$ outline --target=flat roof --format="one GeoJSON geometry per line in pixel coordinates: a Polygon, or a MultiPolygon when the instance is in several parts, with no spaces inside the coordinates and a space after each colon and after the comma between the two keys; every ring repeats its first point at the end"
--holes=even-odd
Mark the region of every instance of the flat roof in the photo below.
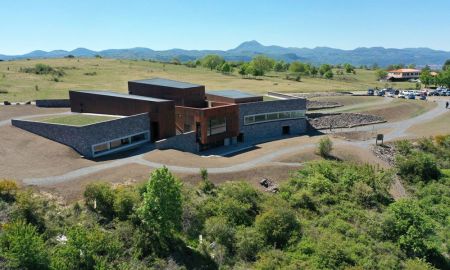
{"type": "Polygon", "coordinates": [[[214,95],[216,96],[220,96],[228,98],[237,99],[248,98],[263,97],[259,95],[254,95],[249,93],[243,92],[239,90],[227,89],[223,90],[219,90],[207,91],[206,94],[214,95]]]}
{"type": "Polygon", "coordinates": [[[155,98],[142,96],[136,95],[126,94],[109,91],[97,90],[70,90],[74,92],[79,92],[83,93],[100,95],[107,96],[123,98],[128,99],[141,100],[145,101],[160,102],[166,102],[170,101],[170,100],[155,98]]]}
{"type": "Polygon", "coordinates": [[[153,79],[133,80],[129,82],[133,82],[145,84],[162,86],[183,89],[185,89],[203,86],[201,85],[195,84],[173,80],[161,78],[151,78],[153,79]]]}

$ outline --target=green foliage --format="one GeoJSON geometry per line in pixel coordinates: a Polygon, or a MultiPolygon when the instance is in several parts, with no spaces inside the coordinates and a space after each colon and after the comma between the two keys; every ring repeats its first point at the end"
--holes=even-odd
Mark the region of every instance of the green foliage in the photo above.
{"type": "Polygon", "coordinates": [[[114,213],[114,193],[112,189],[109,184],[103,183],[90,183],[86,188],[84,192],[84,196],[86,205],[88,209],[99,214],[108,220],[112,220],[114,213]]]}
{"type": "Polygon", "coordinates": [[[320,139],[320,140],[317,147],[318,151],[319,154],[323,157],[329,157],[331,152],[333,148],[333,144],[330,138],[328,137],[324,137],[320,139]]]}
{"type": "Polygon", "coordinates": [[[295,61],[291,63],[289,69],[290,72],[295,72],[304,73],[307,69],[305,64],[297,61],[295,61]]]}
{"type": "Polygon", "coordinates": [[[323,74],[324,78],[328,79],[332,79],[334,75],[332,71],[331,70],[327,71],[324,75],[323,74]]]}
{"type": "Polygon", "coordinates": [[[283,72],[287,70],[287,66],[285,62],[283,61],[277,61],[274,65],[273,69],[274,69],[275,72],[283,72]]]}
{"type": "Polygon", "coordinates": [[[112,234],[104,231],[97,227],[87,228],[79,226],[75,226],[67,232],[67,242],[58,245],[53,249],[52,264],[52,269],[68,270],[71,269],[109,269],[106,265],[115,261],[119,257],[121,248],[122,246],[119,240],[112,234]]]}
{"type": "Polygon", "coordinates": [[[226,218],[222,217],[211,217],[206,220],[205,223],[204,233],[207,239],[211,242],[215,242],[227,248],[230,253],[233,249],[233,245],[235,241],[235,229],[232,224],[229,223],[226,218]]]}
{"type": "Polygon", "coordinates": [[[394,240],[407,255],[411,257],[422,257],[426,256],[429,250],[428,241],[433,232],[433,225],[430,219],[423,212],[416,201],[411,199],[402,199],[390,205],[385,214],[385,219],[383,223],[385,238],[388,239],[394,240]]]}
{"type": "Polygon", "coordinates": [[[272,249],[260,253],[258,256],[258,260],[255,264],[255,269],[260,270],[274,270],[287,268],[286,267],[288,263],[288,260],[282,251],[281,251],[277,249],[272,249]]]}
{"type": "Polygon", "coordinates": [[[431,74],[429,70],[423,69],[421,72],[420,76],[420,80],[425,86],[426,88],[429,85],[434,83],[434,78],[431,74]]]}
{"type": "Polygon", "coordinates": [[[232,68],[228,62],[226,62],[222,64],[220,68],[220,71],[224,73],[230,73],[232,72],[232,68]]]}
{"type": "Polygon", "coordinates": [[[114,211],[115,215],[121,220],[128,220],[131,216],[133,214],[134,208],[138,203],[140,199],[136,191],[129,187],[125,187],[121,186],[123,187],[118,187],[115,191],[113,206],[114,211]]]}
{"type": "Polygon", "coordinates": [[[264,238],[262,234],[253,227],[239,227],[236,232],[235,239],[236,251],[236,255],[240,258],[246,261],[255,261],[256,257],[259,252],[264,246],[264,238]]]}
{"type": "Polygon", "coordinates": [[[49,260],[43,238],[39,234],[34,226],[19,220],[19,221],[4,225],[0,234],[0,257],[6,259],[6,265],[12,269],[26,269],[35,270],[48,269],[49,260]]]}
{"type": "Polygon", "coordinates": [[[15,220],[22,220],[33,225],[37,228],[39,232],[45,232],[46,226],[44,216],[44,206],[45,202],[41,197],[35,196],[31,190],[27,190],[25,191],[20,191],[16,196],[15,208],[13,209],[12,216],[15,220]]]}
{"type": "Polygon", "coordinates": [[[253,73],[254,76],[261,76],[272,69],[274,65],[274,60],[270,58],[263,55],[259,55],[255,57],[254,57],[250,63],[251,69],[252,67],[252,72],[247,72],[249,73],[253,73]]]}
{"type": "Polygon", "coordinates": [[[201,59],[201,62],[202,66],[208,68],[212,70],[221,67],[224,62],[225,62],[223,58],[221,56],[217,55],[207,55],[201,59]]]}
{"type": "Polygon", "coordinates": [[[377,71],[376,69],[376,74],[377,80],[381,80],[386,78],[388,74],[387,71],[386,71],[382,69],[378,69],[377,71]]]}
{"type": "Polygon", "coordinates": [[[327,72],[332,70],[332,66],[328,64],[322,64],[319,68],[318,72],[319,72],[321,76],[324,76],[327,72]]]}
{"type": "Polygon", "coordinates": [[[293,236],[300,236],[300,224],[295,213],[289,209],[281,208],[275,208],[263,213],[256,218],[255,226],[258,232],[262,234],[267,244],[279,248],[285,247],[293,236]]]}
{"type": "Polygon", "coordinates": [[[397,156],[396,161],[396,166],[398,167],[399,175],[404,179],[412,183],[421,181],[428,182],[433,179],[438,179],[441,175],[440,171],[438,167],[435,159],[432,155],[421,152],[414,152],[406,156],[397,156]]]}
{"type": "Polygon", "coordinates": [[[153,171],[149,180],[146,185],[146,189],[143,195],[143,202],[137,210],[138,214],[142,221],[145,228],[150,231],[160,236],[164,239],[171,239],[173,231],[180,229],[181,225],[182,208],[181,183],[168,171],[167,166],[153,171]]]}
{"type": "Polygon", "coordinates": [[[201,178],[202,180],[200,184],[200,189],[203,193],[208,194],[213,194],[215,191],[215,186],[208,178],[208,173],[207,169],[203,168],[199,170],[201,171],[200,172],[201,178]]]}

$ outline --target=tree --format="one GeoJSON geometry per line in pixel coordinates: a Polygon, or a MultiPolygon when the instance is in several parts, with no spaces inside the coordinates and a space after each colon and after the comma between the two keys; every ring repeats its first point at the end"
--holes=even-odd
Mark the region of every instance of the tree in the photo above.
{"type": "Polygon", "coordinates": [[[20,220],[13,223],[4,225],[0,237],[0,256],[7,260],[7,265],[13,269],[34,269],[38,270],[43,269],[48,269],[48,265],[49,261],[48,256],[43,238],[38,233],[35,227],[20,220]]]}
{"type": "Polygon", "coordinates": [[[181,226],[182,207],[181,184],[169,171],[166,166],[164,167],[153,171],[149,180],[146,185],[145,191],[143,195],[143,200],[141,206],[136,210],[143,223],[144,227],[148,230],[153,232],[166,239],[171,237],[174,230],[178,230],[181,226]]]}
{"type": "Polygon", "coordinates": [[[250,65],[253,67],[254,71],[255,72],[253,72],[255,76],[261,76],[265,74],[268,71],[272,70],[272,69],[274,65],[274,60],[266,56],[262,55],[257,55],[259,56],[254,57],[251,62],[250,65]]]}
{"type": "Polygon", "coordinates": [[[115,189],[115,193],[113,205],[114,213],[120,220],[127,220],[133,212],[134,208],[137,204],[139,200],[139,197],[136,191],[129,187],[124,187],[122,186],[115,189]]]}
{"type": "Polygon", "coordinates": [[[345,65],[344,63],[344,68],[346,72],[347,73],[353,73],[355,68],[350,64],[346,63],[345,65]]]}
{"type": "Polygon", "coordinates": [[[450,68],[450,59],[449,59],[447,60],[446,60],[442,68],[443,71],[449,70],[450,68]]]}
{"type": "Polygon", "coordinates": [[[227,63],[229,62],[225,62],[225,64],[224,62],[220,68],[220,71],[224,73],[230,73],[232,70],[231,66],[227,63]]]}
{"type": "Polygon", "coordinates": [[[328,70],[324,75],[325,78],[328,79],[332,79],[334,75],[332,71],[333,70],[328,70]]]}
{"type": "Polygon", "coordinates": [[[326,72],[331,71],[332,67],[328,64],[322,64],[319,68],[319,72],[321,76],[325,76],[324,75],[326,72]]]}
{"type": "Polygon", "coordinates": [[[386,71],[382,69],[378,69],[377,71],[376,69],[376,74],[377,80],[381,80],[386,78],[388,74],[387,71],[386,71]]]}
{"type": "Polygon", "coordinates": [[[210,68],[210,70],[216,69],[222,65],[225,61],[221,56],[217,55],[207,55],[201,59],[202,66],[208,68],[210,68]]]}
{"type": "Polygon", "coordinates": [[[386,210],[383,225],[385,237],[386,239],[395,241],[406,254],[411,257],[425,257],[429,249],[427,241],[433,232],[433,225],[429,217],[425,215],[423,210],[421,209],[416,201],[412,199],[400,199],[400,200],[390,205],[386,210]]]}
{"type": "Polygon", "coordinates": [[[314,77],[318,74],[318,70],[317,67],[313,66],[311,66],[310,70],[310,74],[314,77]]]}
{"type": "Polygon", "coordinates": [[[305,64],[298,61],[295,61],[291,63],[289,69],[290,72],[297,73],[295,72],[301,73],[305,72],[306,68],[305,64]]]}
{"type": "Polygon", "coordinates": [[[239,68],[238,73],[243,76],[247,74],[248,63],[244,63],[246,64],[242,64],[239,68]]]}
{"type": "Polygon", "coordinates": [[[433,78],[429,70],[424,68],[421,72],[420,76],[420,80],[425,86],[426,87],[431,84],[432,84],[433,80],[433,78]]]}
{"type": "Polygon", "coordinates": [[[277,62],[276,62],[273,69],[275,70],[273,71],[280,72],[286,71],[286,66],[284,62],[285,61],[279,61],[277,62]]]}
{"type": "Polygon", "coordinates": [[[323,157],[329,157],[330,154],[332,150],[333,146],[332,141],[328,138],[330,137],[323,137],[325,138],[321,138],[318,145],[318,153],[323,157]]]}
{"type": "Polygon", "coordinates": [[[275,246],[277,248],[282,248],[286,246],[291,238],[295,235],[299,236],[300,232],[300,224],[297,219],[295,212],[287,208],[283,208],[279,207],[281,208],[272,209],[257,216],[255,224],[256,230],[262,234],[267,244],[275,246]]]}
{"type": "Polygon", "coordinates": [[[200,171],[200,173],[202,181],[200,185],[200,191],[201,189],[203,193],[208,194],[214,194],[215,186],[208,178],[208,173],[207,169],[203,168],[201,168],[200,171]]]}

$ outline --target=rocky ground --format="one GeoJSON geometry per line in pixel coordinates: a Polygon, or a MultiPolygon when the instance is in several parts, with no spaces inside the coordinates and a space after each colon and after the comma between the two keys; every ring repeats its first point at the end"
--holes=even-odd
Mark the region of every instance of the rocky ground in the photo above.
{"type": "Polygon", "coordinates": [[[312,114],[308,114],[309,122],[312,127],[316,129],[329,129],[330,127],[334,129],[337,128],[345,128],[357,126],[366,125],[385,122],[383,118],[379,116],[367,114],[351,113],[324,114],[318,113],[314,113],[312,114]]]}
{"type": "Polygon", "coordinates": [[[306,106],[307,108],[307,110],[313,110],[326,109],[338,107],[344,106],[343,105],[337,102],[323,101],[317,101],[307,100],[306,106]]]}
{"type": "Polygon", "coordinates": [[[394,166],[395,160],[395,156],[396,152],[395,147],[393,143],[386,143],[382,145],[374,145],[372,148],[373,153],[380,159],[386,162],[391,166],[394,166]]]}

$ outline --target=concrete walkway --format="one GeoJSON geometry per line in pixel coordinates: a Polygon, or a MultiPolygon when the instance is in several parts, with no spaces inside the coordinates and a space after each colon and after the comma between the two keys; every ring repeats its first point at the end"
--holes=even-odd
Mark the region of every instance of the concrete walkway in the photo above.
{"type": "MultiPolygon", "coordinates": [[[[139,164],[153,168],[160,168],[165,164],[145,160],[142,154],[138,155],[93,166],[83,168],[66,173],[62,175],[39,178],[28,178],[23,180],[24,183],[30,185],[39,185],[44,186],[73,180],[85,176],[105,170],[129,164],[139,164]]],[[[314,143],[292,146],[288,146],[275,151],[245,162],[227,167],[207,168],[209,173],[215,174],[218,173],[230,173],[248,170],[261,165],[270,163],[282,166],[295,166],[295,163],[290,163],[274,162],[274,160],[284,155],[299,152],[306,149],[316,147],[314,143]]],[[[385,140],[391,140],[403,137],[407,135],[406,130],[412,126],[432,119],[439,116],[447,111],[444,106],[444,102],[438,102],[438,106],[425,113],[413,118],[398,122],[379,124],[375,125],[376,130],[383,129],[391,129],[393,130],[385,135],[385,140]]],[[[344,145],[368,148],[374,142],[368,141],[337,141],[334,145],[344,145]]],[[[200,168],[168,165],[167,167],[173,172],[184,173],[198,173],[200,168]]],[[[374,130],[374,126],[358,127],[358,131],[370,131],[374,130]]],[[[343,129],[343,131],[355,131],[352,127],[351,129],[343,129]]],[[[300,166],[299,162],[297,165],[300,166]]]]}

